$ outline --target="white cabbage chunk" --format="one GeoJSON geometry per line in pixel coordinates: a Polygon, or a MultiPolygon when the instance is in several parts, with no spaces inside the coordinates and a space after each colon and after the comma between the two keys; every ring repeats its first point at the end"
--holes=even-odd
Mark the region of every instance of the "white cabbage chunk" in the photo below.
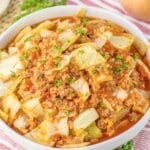
{"type": "Polygon", "coordinates": [[[8,114],[3,111],[0,109],[0,118],[6,122],[8,121],[8,114]]]}
{"type": "Polygon", "coordinates": [[[51,70],[54,71],[55,71],[63,69],[65,66],[69,65],[70,61],[70,57],[71,59],[70,55],[62,55],[60,58],[60,60],[58,60],[58,64],[59,62],[58,66],[54,66],[56,67],[51,70]]]}
{"type": "Polygon", "coordinates": [[[47,120],[44,120],[41,124],[31,131],[29,133],[25,134],[25,138],[26,137],[29,139],[39,143],[48,144],[50,140],[50,137],[56,134],[57,134],[57,130],[54,124],[47,120]]]}
{"type": "Polygon", "coordinates": [[[15,120],[13,124],[15,128],[16,128],[21,132],[24,134],[28,132],[28,127],[27,129],[28,121],[29,121],[27,117],[28,116],[23,115],[19,115],[17,119],[15,120]]]}
{"type": "Polygon", "coordinates": [[[68,136],[69,134],[69,128],[68,121],[68,117],[64,117],[66,118],[61,118],[59,122],[57,123],[56,124],[57,130],[58,128],[58,133],[62,135],[68,136]]]}
{"type": "Polygon", "coordinates": [[[100,34],[98,38],[96,38],[94,42],[97,48],[102,48],[110,37],[112,36],[112,33],[108,31],[107,31],[102,34],[100,34]]]}
{"type": "Polygon", "coordinates": [[[96,108],[89,108],[87,109],[83,112],[79,114],[79,116],[75,119],[73,123],[73,127],[77,135],[79,132],[79,135],[82,131],[83,130],[87,128],[89,126],[95,121],[99,118],[99,116],[96,110],[94,109],[96,108]]]}
{"type": "Polygon", "coordinates": [[[149,80],[150,78],[150,71],[148,67],[139,59],[135,60],[137,61],[137,63],[140,67],[139,71],[141,71],[142,75],[145,75],[149,80]]]}
{"type": "Polygon", "coordinates": [[[96,50],[91,44],[87,44],[73,51],[72,54],[71,62],[79,67],[80,70],[85,69],[92,66],[106,62],[105,61],[105,60],[96,50]]]}
{"type": "Polygon", "coordinates": [[[13,55],[3,60],[1,60],[0,65],[0,76],[1,76],[5,78],[10,77],[12,73],[12,72],[16,72],[21,69],[23,68],[23,67],[18,55],[13,55]]]}
{"type": "Polygon", "coordinates": [[[41,37],[46,38],[52,37],[50,36],[54,33],[51,31],[46,29],[42,29],[40,32],[41,37]]]}
{"type": "Polygon", "coordinates": [[[9,47],[8,52],[10,55],[17,53],[19,50],[17,47],[9,47]]]}
{"type": "Polygon", "coordinates": [[[114,111],[114,110],[111,105],[110,102],[105,99],[103,99],[104,106],[110,110],[110,111],[114,111]]]}
{"type": "Polygon", "coordinates": [[[78,96],[82,96],[80,97],[85,100],[88,99],[89,95],[90,97],[90,92],[88,83],[87,82],[84,78],[81,78],[75,81],[75,82],[71,84],[71,87],[80,95],[78,96]]]}
{"type": "Polygon", "coordinates": [[[114,95],[117,99],[124,100],[128,97],[128,93],[123,89],[120,87],[116,87],[113,93],[113,97],[114,95]]]}
{"type": "Polygon", "coordinates": [[[77,40],[79,36],[74,33],[71,29],[69,29],[63,32],[58,35],[58,39],[62,44],[62,51],[64,51],[65,50],[77,40]]]}
{"type": "Polygon", "coordinates": [[[118,113],[117,111],[112,117],[113,123],[115,123],[122,120],[124,118],[125,118],[126,115],[130,112],[130,108],[125,108],[121,109],[118,113]]]}
{"type": "Polygon", "coordinates": [[[14,94],[12,94],[6,97],[2,100],[2,108],[5,113],[9,114],[10,120],[10,122],[15,118],[18,111],[20,110],[21,106],[21,105],[16,95],[14,94]]]}
{"type": "Polygon", "coordinates": [[[149,48],[147,44],[143,42],[140,38],[136,37],[133,38],[135,38],[134,42],[135,46],[140,54],[140,55],[144,56],[146,53],[148,49],[149,48]]]}
{"type": "Polygon", "coordinates": [[[139,89],[135,89],[131,92],[134,93],[136,93],[138,95],[138,99],[137,100],[133,105],[132,109],[137,112],[142,114],[146,114],[145,113],[149,107],[150,104],[149,101],[150,94],[149,96],[150,93],[146,91],[139,89]]]}
{"type": "Polygon", "coordinates": [[[39,98],[34,98],[32,99],[27,101],[23,103],[22,108],[24,111],[25,112],[26,112],[29,117],[32,118],[36,118],[43,115],[44,112],[39,100],[39,98]]]}
{"type": "Polygon", "coordinates": [[[87,139],[98,138],[102,137],[102,133],[101,129],[100,129],[97,127],[95,122],[93,123],[88,127],[86,128],[87,134],[85,137],[87,139]]]}
{"type": "Polygon", "coordinates": [[[112,35],[109,39],[109,40],[113,46],[117,49],[126,50],[130,49],[130,48],[134,41],[134,37],[132,35],[128,34],[128,36],[126,33],[125,35],[119,36],[112,35]]]}
{"type": "Polygon", "coordinates": [[[18,86],[18,84],[22,81],[22,77],[18,77],[17,79],[13,79],[7,82],[4,82],[0,80],[0,97],[5,97],[9,95],[15,91],[17,86],[18,86]]]}

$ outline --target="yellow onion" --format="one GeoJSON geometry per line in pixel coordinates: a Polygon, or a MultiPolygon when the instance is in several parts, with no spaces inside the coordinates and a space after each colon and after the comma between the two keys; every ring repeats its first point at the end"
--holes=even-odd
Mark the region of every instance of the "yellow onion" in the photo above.
{"type": "Polygon", "coordinates": [[[121,3],[125,9],[125,10],[129,12],[129,14],[130,14],[134,17],[135,17],[144,21],[150,21],[150,0],[120,0],[121,3]]]}

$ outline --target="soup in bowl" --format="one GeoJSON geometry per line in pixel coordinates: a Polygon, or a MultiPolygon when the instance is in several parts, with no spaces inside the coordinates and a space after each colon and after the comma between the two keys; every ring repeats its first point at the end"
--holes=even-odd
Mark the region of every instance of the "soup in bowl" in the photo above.
{"type": "MultiPolygon", "coordinates": [[[[107,149],[115,148],[124,142],[135,136],[138,132],[146,123],[149,118],[150,85],[149,56],[148,44],[142,33],[133,25],[129,22],[113,14],[93,8],[78,9],[79,7],[67,6],[48,9],[43,10],[28,16],[16,23],[3,34],[0,39],[1,54],[0,67],[0,86],[1,84],[0,95],[1,99],[0,104],[0,116],[6,123],[12,129],[21,135],[15,134],[12,130],[15,139],[21,136],[22,143],[30,143],[33,148],[38,147],[41,149],[49,149],[46,147],[61,148],[77,148],[84,147],[88,149],[92,149],[96,148],[107,149]],[[55,15],[48,16],[49,12],[56,13],[55,15]],[[39,145],[29,141],[30,140],[39,143],[39,145]],[[39,19],[37,15],[45,17],[39,19]],[[60,12],[56,12],[60,8],[60,12]],[[73,12],[66,12],[70,10],[73,12]],[[122,19],[124,24],[122,25],[122,19]]],[[[11,130],[2,123],[6,130],[11,130]]]]}

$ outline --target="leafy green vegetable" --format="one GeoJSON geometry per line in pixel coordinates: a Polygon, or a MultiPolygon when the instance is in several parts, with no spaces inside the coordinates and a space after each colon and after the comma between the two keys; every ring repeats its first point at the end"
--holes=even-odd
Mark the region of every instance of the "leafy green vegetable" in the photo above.
{"type": "Polygon", "coordinates": [[[58,87],[64,83],[63,80],[54,80],[54,86],[58,87]]]}
{"type": "Polygon", "coordinates": [[[102,134],[101,130],[97,127],[95,122],[93,123],[88,127],[86,129],[87,133],[88,133],[85,138],[88,139],[95,138],[99,138],[103,135],[102,134]]]}
{"type": "Polygon", "coordinates": [[[120,147],[119,150],[134,150],[133,141],[128,141],[128,142],[120,147]]]}
{"type": "Polygon", "coordinates": [[[124,70],[128,69],[128,62],[124,61],[122,64],[123,69],[126,69],[124,70]]]}
{"type": "Polygon", "coordinates": [[[119,73],[121,70],[121,68],[117,67],[114,69],[114,73],[119,73]]]}
{"type": "Polygon", "coordinates": [[[57,66],[57,68],[61,66],[60,62],[57,60],[54,62],[55,66],[56,68],[57,66]]]}
{"type": "Polygon", "coordinates": [[[51,7],[59,5],[64,5],[66,4],[66,0],[59,0],[55,1],[55,0],[50,1],[48,0],[23,0],[22,4],[21,5],[21,13],[15,18],[15,22],[16,21],[25,16],[31,13],[44,8],[51,7]]]}
{"type": "Polygon", "coordinates": [[[76,79],[77,78],[73,77],[69,79],[69,83],[71,84],[75,83],[76,79]]]}
{"type": "Polygon", "coordinates": [[[85,31],[83,27],[77,27],[76,30],[77,33],[81,35],[85,35],[85,31]]]}
{"type": "Polygon", "coordinates": [[[121,60],[121,56],[119,55],[117,55],[115,59],[117,60],[115,61],[120,61],[121,60]]]}

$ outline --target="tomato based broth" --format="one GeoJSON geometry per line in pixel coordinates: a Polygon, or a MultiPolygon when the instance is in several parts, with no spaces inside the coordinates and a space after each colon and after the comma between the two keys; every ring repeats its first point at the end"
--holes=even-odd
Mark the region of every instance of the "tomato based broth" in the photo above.
{"type": "Polygon", "coordinates": [[[91,17],[86,17],[84,10],[80,10],[76,15],[67,17],[61,17],[47,20],[34,25],[26,27],[20,31],[13,41],[6,47],[5,51],[1,51],[0,66],[0,81],[3,86],[0,96],[0,117],[12,128],[17,132],[29,139],[38,143],[53,147],[68,148],[81,147],[104,141],[118,135],[133,126],[145,114],[149,107],[150,91],[149,83],[150,81],[150,72],[145,60],[145,56],[147,47],[140,39],[138,39],[121,27],[109,21],[91,17]]]}

